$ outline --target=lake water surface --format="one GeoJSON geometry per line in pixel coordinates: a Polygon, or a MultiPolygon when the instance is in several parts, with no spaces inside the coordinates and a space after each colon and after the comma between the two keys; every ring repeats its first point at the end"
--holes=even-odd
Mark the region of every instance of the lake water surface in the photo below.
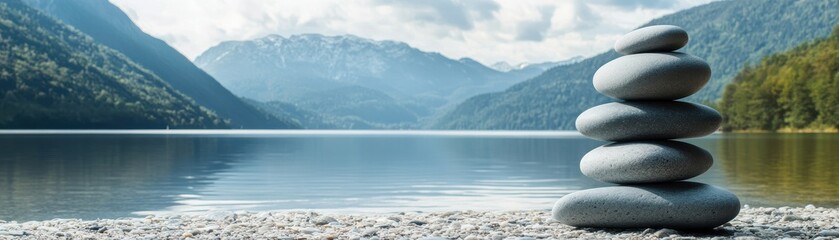
{"type": "MultiPolygon", "coordinates": [[[[0,219],[21,221],[60,218],[81,218],[86,219],[128,217],[150,214],[185,213],[219,210],[285,210],[312,209],[330,212],[366,213],[377,212],[460,210],[508,210],[549,209],[559,197],[577,190],[609,185],[586,178],[578,171],[579,160],[586,152],[605,143],[587,139],[573,132],[381,132],[319,131],[219,131],[12,132],[0,132],[0,219]]],[[[716,161],[712,170],[692,180],[722,186],[736,193],[744,204],[756,206],[802,206],[806,204],[839,208],[839,134],[717,134],[705,138],[686,140],[712,152],[716,161]]]]}

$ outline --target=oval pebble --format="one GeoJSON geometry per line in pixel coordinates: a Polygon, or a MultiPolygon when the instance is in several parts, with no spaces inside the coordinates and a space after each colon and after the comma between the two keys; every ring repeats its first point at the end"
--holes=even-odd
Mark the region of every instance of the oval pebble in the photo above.
{"type": "Polygon", "coordinates": [[[685,229],[710,229],[721,225],[733,219],[738,215],[740,208],[739,199],[731,192],[714,186],[692,182],[673,182],[667,183],[625,186],[604,187],[580,191],[566,195],[555,203],[552,213],[554,218],[561,223],[577,227],[618,228],[662,228],[685,229]]]}
{"type": "Polygon", "coordinates": [[[678,50],[686,45],[689,41],[689,37],[686,31],[681,27],[670,25],[656,25],[637,29],[623,36],[616,42],[614,47],[617,52],[625,55],[638,53],[653,52],[666,52],[678,50]]]}
{"type": "Polygon", "coordinates": [[[603,65],[594,75],[593,80],[594,86],[597,91],[611,97],[624,100],[672,100],[687,97],[699,91],[709,81],[711,74],[711,68],[705,61],[697,57],[682,53],[644,53],[620,57],[603,65]]]}
{"type": "Polygon", "coordinates": [[[576,120],[575,124],[578,131],[586,136],[597,139],[616,142],[646,140],[660,140],[699,137],[713,133],[718,129],[722,121],[721,115],[714,109],[701,105],[677,101],[652,101],[648,102],[619,102],[603,104],[584,111],[576,120]]]}
{"type": "Polygon", "coordinates": [[[602,146],[591,151],[582,158],[580,168],[583,174],[589,177],[600,181],[619,184],[630,184],[647,183],[668,182],[688,179],[700,175],[709,169],[713,163],[713,158],[711,154],[703,149],[690,144],[676,141],[638,141],[640,142],[615,143],[602,146]]]}

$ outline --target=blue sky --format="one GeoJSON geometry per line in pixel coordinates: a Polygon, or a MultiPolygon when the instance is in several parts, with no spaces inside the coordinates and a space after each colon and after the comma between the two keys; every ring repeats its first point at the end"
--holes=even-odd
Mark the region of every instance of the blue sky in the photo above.
{"type": "Polygon", "coordinates": [[[608,50],[621,35],[650,20],[680,10],[707,3],[713,0],[420,0],[298,0],[292,1],[262,0],[110,0],[122,9],[145,31],[162,39],[192,59],[205,50],[223,41],[253,39],[270,34],[289,35],[307,33],[319,33],[329,35],[351,34],[371,39],[402,41],[425,51],[439,52],[451,58],[470,57],[488,65],[502,60],[513,63],[560,60],[578,56],[590,56],[608,50]]]}

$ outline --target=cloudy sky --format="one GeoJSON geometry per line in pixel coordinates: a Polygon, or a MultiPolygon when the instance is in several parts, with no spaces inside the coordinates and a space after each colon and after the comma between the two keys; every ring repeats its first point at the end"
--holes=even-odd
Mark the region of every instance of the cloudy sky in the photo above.
{"type": "Polygon", "coordinates": [[[713,0],[312,0],[110,0],[122,9],[145,31],[164,40],[191,59],[222,41],[254,39],[270,34],[286,36],[304,33],[319,33],[327,35],[351,34],[378,40],[395,40],[405,42],[422,50],[439,52],[451,58],[471,57],[488,65],[502,60],[513,63],[559,60],[577,56],[590,56],[608,50],[620,35],[654,18],[708,2],[713,0]]]}

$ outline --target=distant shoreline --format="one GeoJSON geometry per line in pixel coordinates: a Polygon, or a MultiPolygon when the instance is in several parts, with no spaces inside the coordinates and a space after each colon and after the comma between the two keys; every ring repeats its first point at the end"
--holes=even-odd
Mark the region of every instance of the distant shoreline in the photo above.
{"type": "Polygon", "coordinates": [[[132,238],[181,239],[185,238],[206,239],[240,239],[244,238],[265,239],[478,239],[557,239],[580,238],[590,239],[617,238],[621,239],[636,238],[688,237],[699,239],[732,239],[736,237],[747,239],[775,239],[788,237],[808,239],[813,238],[831,239],[839,236],[839,209],[809,206],[802,208],[752,208],[745,206],[735,220],[713,230],[697,231],[681,231],[657,228],[641,229],[603,229],[575,228],[553,221],[549,211],[513,211],[507,212],[457,211],[426,213],[403,213],[368,215],[346,215],[311,212],[211,212],[202,215],[164,216],[150,216],[143,218],[102,219],[91,221],[72,219],[59,219],[21,223],[0,221],[0,238],[41,239],[63,238],[72,239],[121,239],[132,238]]]}
{"type": "MultiPolygon", "coordinates": [[[[125,134],[148,135],[287,135],[291,136],[302,135],[345,135],[350,136],[354,135],[393,136],[488,136],[511,137],[574,137],[583,135],[574,130],[428,130],[418,129],[402,130],[380,129],[365,130],[347,129],[79,129],[0,129],[0,135],[27,134],[36,135],[40,134],[47,135],[76,134],[121,135],[125,134]]],[[[747,130],[718,131],[714,134],[749,133],[761,134],[766,133],[839,133],[839,129],[783,129],[775,131],[751,129],[747,130]]]]}
{"type": "Polygon", "coordinates": [[[830,128],[828,129],[780,129],[775,131],[765,130],[759,130],[755,129],[749,130],[737,130],[727,131],[723,133],[839,133],[839,129],[830,128]]]}

